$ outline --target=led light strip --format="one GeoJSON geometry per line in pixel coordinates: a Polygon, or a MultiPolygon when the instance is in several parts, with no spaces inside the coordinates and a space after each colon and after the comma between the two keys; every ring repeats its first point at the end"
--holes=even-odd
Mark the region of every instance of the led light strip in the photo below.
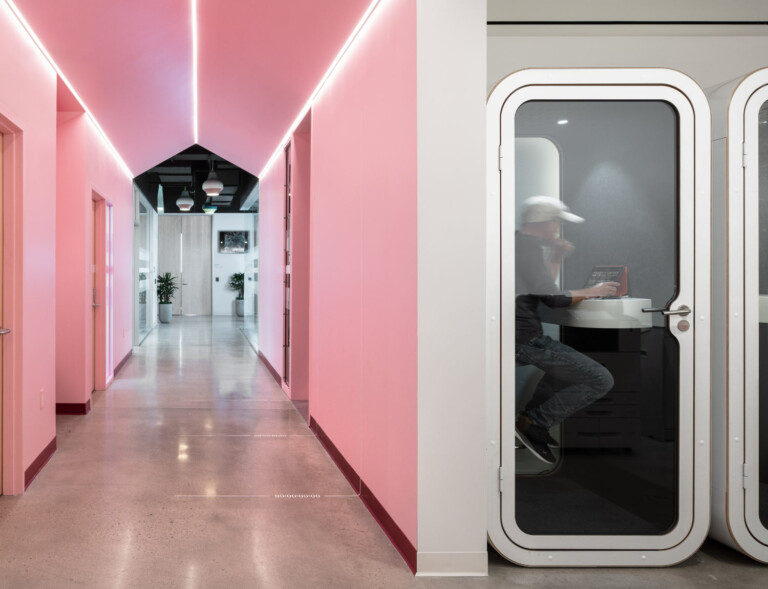
{"type": "Polygon", "coordinates": [[[26,32],[34,44],[57,74],[64,82],[70,91],[83,108],[88,118],[95,128],[108,149],[115,158],[121,168],[131,181],[134,177],[131,171],[114,146],[108,138],[106,134],[84,102],[66,77],[57,65],[29,24],[23,16],[12,0],[5,0],[5,2],[17,20],[22,29],[26,32]]]}
{"type": "Polygon", "coordinates": [[[198,8],[198,0],[191,0],[192,39],[193,53],[192,58],[193,62],[192,75],[193,118],[193,133],[194,143],[198,145],[198,53],[198,20],[197,16],[198,8]]]}
{"type": "Polygon", "coordinates": [[[326,83],[330,78],[345,55],[368,21],[375,10],[382,0],[373,0],[362,17],[329,67],[326,71],[321,80],[278,145],[270,158],[259,174],[259,179],[263,178],[277,159],[284,152],[284,147],[289,140],[291,135],[304,118],[309,111],[314,101],[320,93],[326,83]]]}

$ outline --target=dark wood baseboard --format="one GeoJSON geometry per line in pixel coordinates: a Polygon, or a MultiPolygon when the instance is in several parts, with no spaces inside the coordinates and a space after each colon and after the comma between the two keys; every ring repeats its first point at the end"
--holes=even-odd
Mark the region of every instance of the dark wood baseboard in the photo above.
{"type": "Polygon", "coordinates": [[[416,574],[417,550],[365,483],[336,447],[314,418],[310,415],[310,428],[348,481],[354,490],[360,497],[366,507],[388,537],[413,573],[416,574]]]}
{"type": "Polygon", "coordinates": [[[258,356],[265,365],[271,374],[275,379],[280,386],[282,386],[282,378],[280,374],[275,369],[261,351],[259,351],[258,356]]]}
{"type": "Polygon", "coordinates": [[[120,371],[124,366],[130,358],[132,356],[133,352],[134,351],[130,350],[129,351],[125,356],[115,367],[113,373],[113,377],[116,377],[120,371]]]}
{"type": "Polygon", "coordinates": [[[56,415],[87,415],[91,409],[91,401],[89,398],[86,403],[56,403],[56,415]]]}
{"type": "Polygon", "coordinates": [[[53,439],[25,471],[25,490],[27,489],[42,469],[52,457],[57,448],[57,441],[55,436],[53,439]]]}

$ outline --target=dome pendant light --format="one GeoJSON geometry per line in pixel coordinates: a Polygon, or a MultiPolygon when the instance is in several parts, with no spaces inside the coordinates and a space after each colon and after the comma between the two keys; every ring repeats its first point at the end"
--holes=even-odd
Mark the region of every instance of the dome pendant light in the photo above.
{"type": "Polygon", "coordinates": [[[207,204],[203,205],[202,209],[206,214],[210,214],[211,215],[215,213],[218,207],[214,205],[209,203],[205,203],[207,204]]]}
{"type": "Polygon", "coordinates": [[[208,197],[217,196],[220,194],[224,187],[223,183],[219,180],[215,171],[213,167],[213,162],[211,162],[211,170],[206,180],[202,185],[203,190],[208,197]]]}
{"type": "Polygon", "coordinates": [[[180,211],[186,212],[191,210],[191,209],[194,204],[193,200],[190,196],[188,191],[186,187],[185,187],[181,195],[181,197],[176,200],[176,204],[180,211]]]}

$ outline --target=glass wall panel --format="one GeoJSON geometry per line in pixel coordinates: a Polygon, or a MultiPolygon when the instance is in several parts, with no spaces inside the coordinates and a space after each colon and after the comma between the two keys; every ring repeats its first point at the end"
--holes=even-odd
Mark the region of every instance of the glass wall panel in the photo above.
{"type": "MultiPolygon", "coordinates": [[[[758,183],[759,213],[759,290],[759,366],[759,512],[762,525],[768,529],[768,329],[768,103],[764,103],[759,110],[758,133],[759,173],[758,183]]],[[[746,243],[747,248],[755,245],[746,243]]]]}
{"type": "Polygon", "coordinates": [[[147,209],[143,203],[139,203],[140,222],[137,233],[138,249],[138,262],[136,271],[138,272],[138,318],[139,340],[140,342],[150,329],[150,314],[148,311],[148,306],[149,300],[148,295],[150,275],[150,253],[151,249],[150,240],[151,236],[150,225],[150,218],[147,209]]]}
{"type": "Polygon", "coordinates": [[[537,152],[528,149],[525,162],[516,156],[515,193],[518,228],[515,238],[517,429],[515,509],[516,523],[524,533],[535,535],[659,535],[673,528],[678,518],[678,344],[661,312],[642,313],[641,308],[665,308],[678,291],[679,124],[676,110],[664,101],[530,101],[519,107],[515,119],[516,146],[533,137],[541,141],[541,166],[529,161],[537,152]],[[573,311],[584,308],[580,299],[587,296],[601,315],[601,321],[594,325],[573,311]],[[548,179],[532,177],[547,173],[548,179]]]}

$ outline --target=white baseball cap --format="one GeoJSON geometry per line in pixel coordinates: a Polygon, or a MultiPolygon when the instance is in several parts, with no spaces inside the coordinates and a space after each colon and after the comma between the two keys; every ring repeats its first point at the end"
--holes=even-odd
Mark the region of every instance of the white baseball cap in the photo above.
{"type": "Polygon", "coordinates": [[[523,222],[528,223],[546,222],[560,220],[575,223],[583,223],[585,219],[570,212],[570,208],[561,201],[553,197],[540,195],[530,197],[523,202],[523,222]]]}

